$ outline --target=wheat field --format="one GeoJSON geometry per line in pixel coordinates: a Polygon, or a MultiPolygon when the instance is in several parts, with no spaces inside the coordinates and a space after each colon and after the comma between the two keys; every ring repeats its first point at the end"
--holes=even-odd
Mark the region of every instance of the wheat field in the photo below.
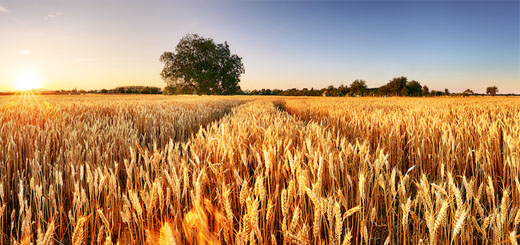
{"type": "Polygon", "coordinates": [[[520,233],[520,99],[504,97],[456,98],[350,98],[163,96],[42,96],[26,95],[0,97],[0,244],[322,244],[517,244],[520,233]]]}

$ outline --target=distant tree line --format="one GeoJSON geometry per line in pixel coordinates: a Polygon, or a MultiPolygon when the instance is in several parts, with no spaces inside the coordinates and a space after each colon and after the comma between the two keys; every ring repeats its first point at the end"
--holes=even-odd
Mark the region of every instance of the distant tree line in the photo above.
{"type": "MultiPolygon", "coordinates": [[[[384,85],[377,88],[369,88],[364,80],[355,80],[348,86],[343,84],[337,87],[331,85],[325,88],[319,89],[309,88],[297,89],[295,88],[283,90],[277,89],[266,89],[246,91],[242,92],[245,94],[256,95],[269,95],[292,96],[405,96],[409,97],[430,96],[438,96],[455,95],[462,96],[479,95],[468,89],[461,93],[451,93],[447,88],[442,91],[436,90],[431,90],[425,85],[421,85],[417,80],[408,80],[408,78],[402,76],[394,78],[384,85]]],[[[497,86],[487,87],[487,94],[493,96],[497,94],[498,90],[497,86]]]]}
{"type": "Polygon", "coordinates": [[[118,87],[114,89],[109,89],[93,90],[87,91],[87,93],[91,93],[114,94],[162,94],[162,89],[158,87],[144,86],[124,86],[122,87],[118,87]]]}
{"type": "Polygon", "coordinates": [[[411,96],[415,97],[420,96],[439,96],[451,93],[446,88],[445,92],[432,90],[431,92],[427,86],[423,86],[417,81],[413,80],[409,81],[406,77],[396,77],[388,82],[388,83],[378,88],[368,88],[366,81],[358,79],[354,81],[348,86],[343,84],[338,87],[331,85],[326,88],[318,89],[310,88],[296,89],[296,88],[285,90],[268,90],[270,89],[254,90],[250,91],[249,94],[256,95],[270,95],[303,96],[324,96],[322,95],[331,96],[411,96]]]}

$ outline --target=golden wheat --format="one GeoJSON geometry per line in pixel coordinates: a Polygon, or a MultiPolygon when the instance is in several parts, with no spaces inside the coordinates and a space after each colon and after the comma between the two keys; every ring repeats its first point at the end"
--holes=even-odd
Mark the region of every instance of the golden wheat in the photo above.
{"type": "Polygon", "coordinates": [[[104,243],[193,244],[210,243],[249,244],[351,244],[488,243],[517,242],[520,216],[520,100],[513,98],[299,98],[163,96],[25,96],[27,97],[0,97],[0,243],[18,243],[35,241],[39,244],[65,243],[80,244],[104,243]]]}

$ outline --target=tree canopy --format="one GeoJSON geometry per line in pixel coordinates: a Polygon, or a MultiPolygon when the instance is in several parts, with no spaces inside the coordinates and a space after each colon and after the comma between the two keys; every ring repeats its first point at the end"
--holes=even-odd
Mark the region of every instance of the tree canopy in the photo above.
{"type": "Polygon", "coordinates": [[[465,96],[472,95],[474,94],[473,90],[469,89],[467,89],[462,93],[464,97],[465,96]]]}
{"type": "Polygon", "coordinates": [[[411,96],[421,96],[422,94],[422,87],[420,83],[414,80],[407,82],[406,87],[406,95],[411,96]]]}
{"type": "Polygon", "coordinates": [[[354,81],[353,81],[350,86],[350,91],[351,95],[365,95],[367,90],[367,86],[365,81],[363,80],[358,79],[354,81]]]}
{"type": "Polygon", "coordinates": [[[430,93],[429,89],[425,84],[422,88],[422,95],[424,96],[429,94],[430,93]]]}
{"type": "Polygon", "coordinates": [[[407,89],[406,84],[407,86],[408,81],[406,77],[397,77],[395,78],[394,78],[381,88],[381,92],[382,94],[399,96],[403,96],[407,95],[407,89]]]}
{"type": "Polygon", "coordinates": [[[405,77],[401,76],[402,77],[397,77],[392,79],[385,85],[379,88],[378,94],[383,95],[406,96],[420,96],[429,94],[429,89],[426,87],[423,91],[423,86],[419,82],[414,80],[410,81],[405,77]]]}
{"type": "Polygon", "coordinates": [[[188,34],[181,39],[177,45],[174,52],[165,52],[161,55],[160,61],[165,64],[160,76],[166,81],[168,87],[184,91],[192,91],[201,94],[214,94],[218,95],[227,94],[235,94],[241,91],[239,84],[241,74],[246,73],[242,62],[242,58],[234,54],[231,54],[228,43],[217,44],[210,38],[205,38],[196,34],[188,34]]]}
{"type": "Polygon", "coordinates": [[[495,86],[490,86],[492,87],[487,87],[486,92],[488,95],[495,96],[497,94],[498,90],[499,89],[495,86]]]}

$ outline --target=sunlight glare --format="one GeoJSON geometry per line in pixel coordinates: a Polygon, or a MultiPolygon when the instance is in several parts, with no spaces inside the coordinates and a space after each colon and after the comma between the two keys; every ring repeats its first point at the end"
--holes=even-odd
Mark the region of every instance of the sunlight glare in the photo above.
{"type": "Polygon", "coordinates": [[[38,76],[33,72],[28,71],[24,71],[19,74],[16,79],[14,84],[16,89],[19,90],[30,90],[37,89],[40,84],[40,80],[38,76]]]}

